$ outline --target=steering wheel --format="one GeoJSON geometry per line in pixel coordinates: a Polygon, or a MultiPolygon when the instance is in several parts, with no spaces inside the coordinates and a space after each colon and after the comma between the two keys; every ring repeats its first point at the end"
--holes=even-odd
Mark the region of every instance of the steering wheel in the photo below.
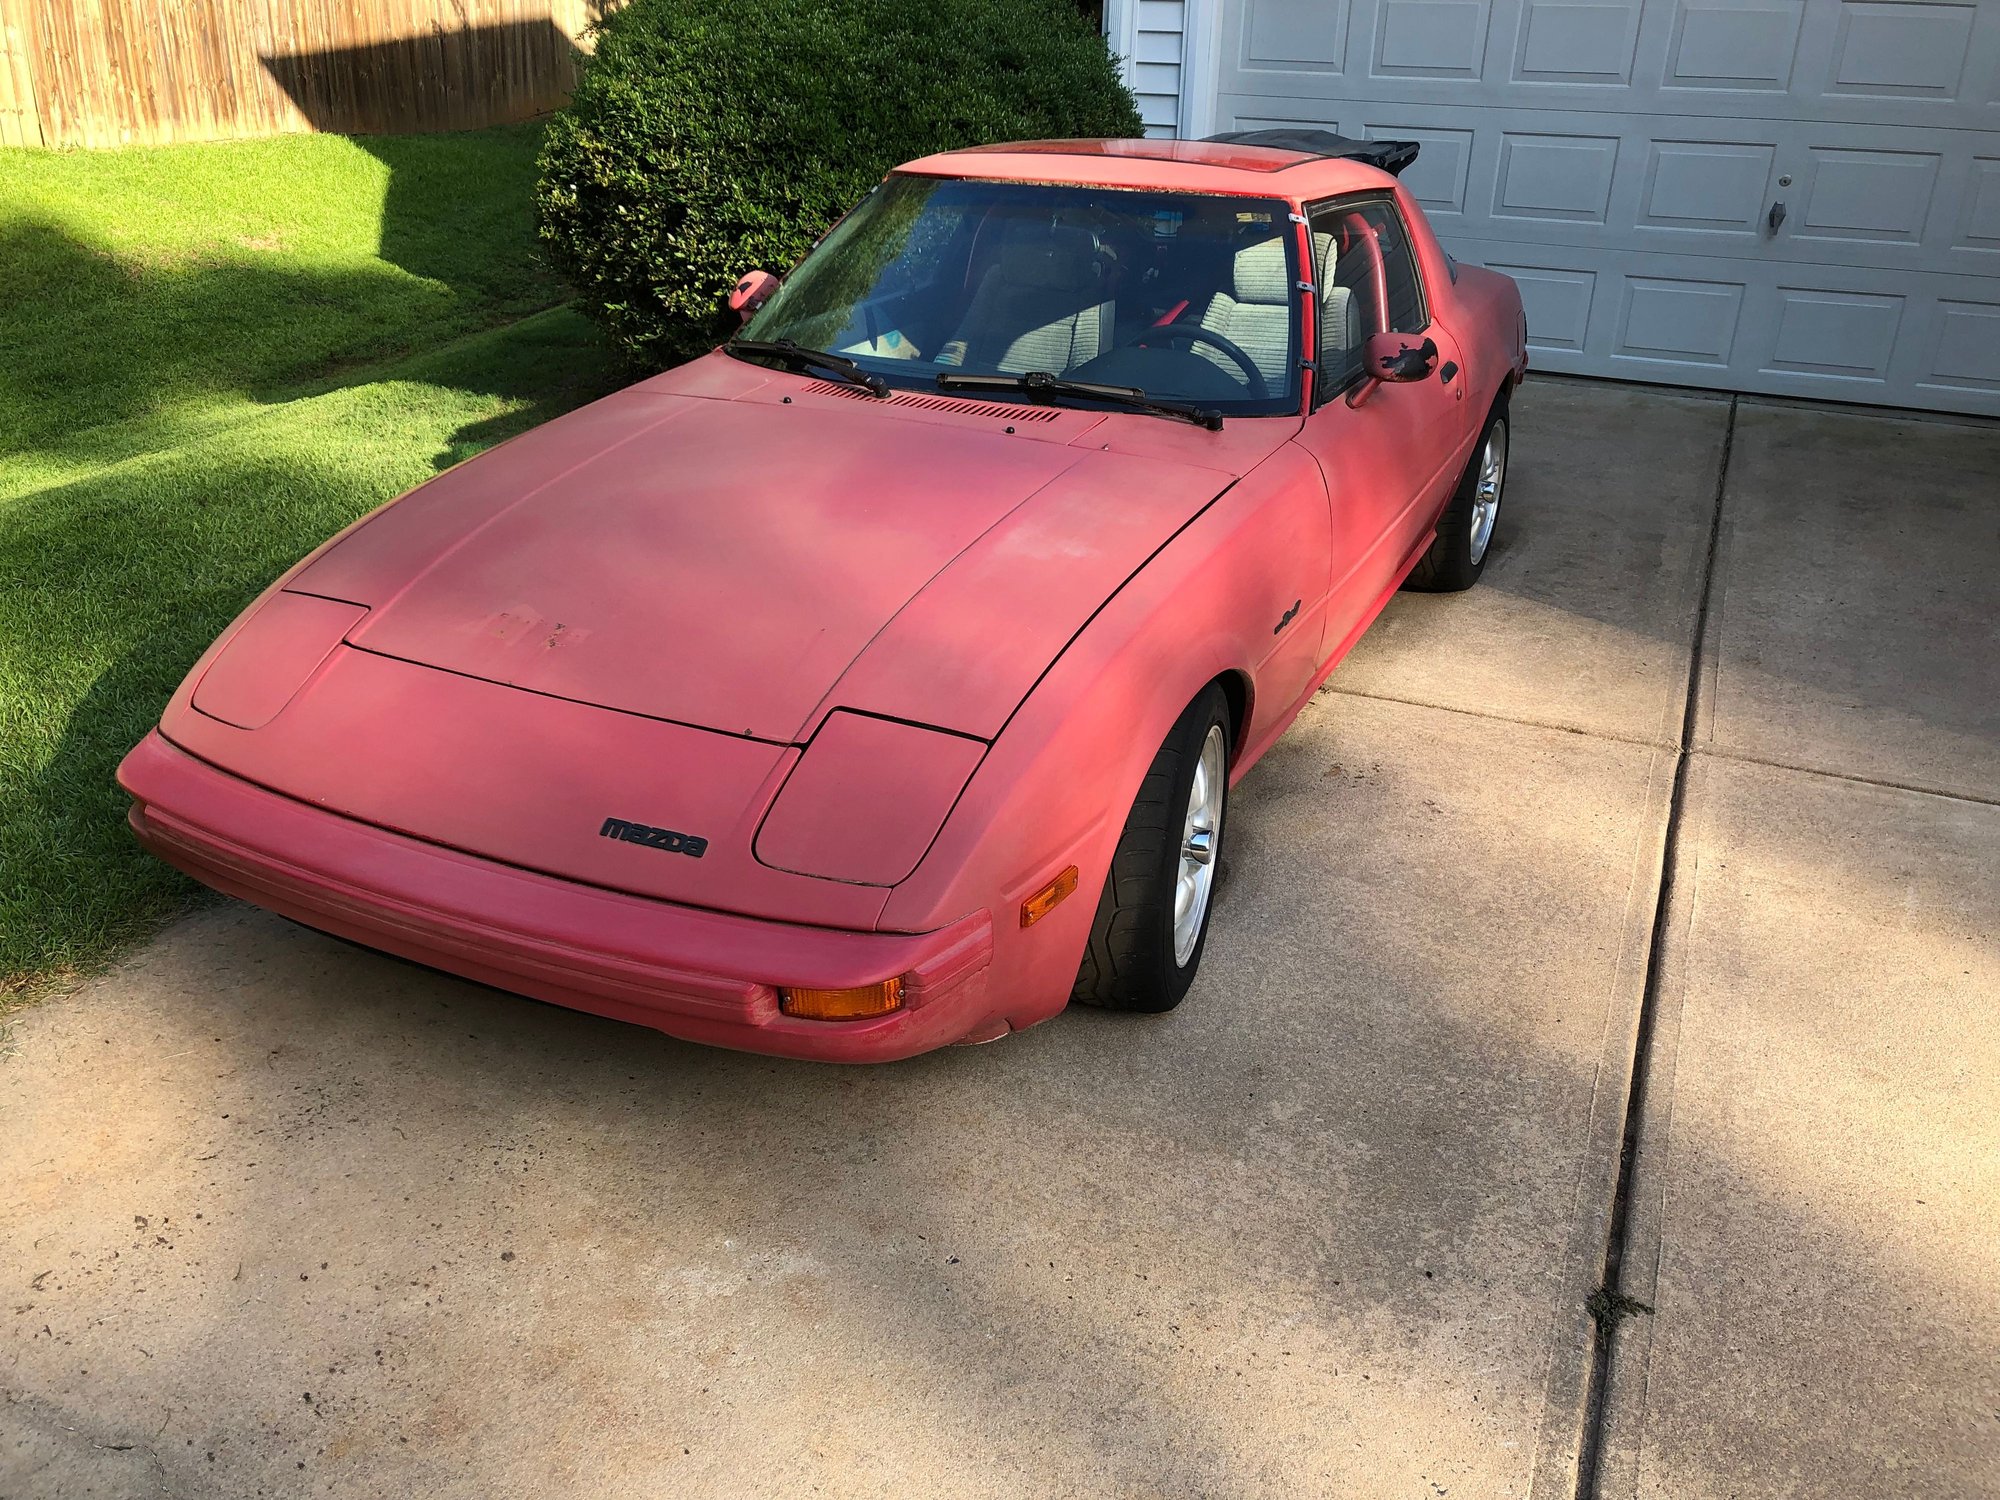
{"type": "Polygon", "coordinates": [[[1240,347],[1228,338],[1197,323],[1181,322],[1146,329],[1120,347],[1132,347],[1156,341],[1170,343],[1206,343],[1216,348],[1238,366],[1245,375],[1251,398],[1262,400],[1270,396],[1268,385],[1259,367],[1240,347]]]}

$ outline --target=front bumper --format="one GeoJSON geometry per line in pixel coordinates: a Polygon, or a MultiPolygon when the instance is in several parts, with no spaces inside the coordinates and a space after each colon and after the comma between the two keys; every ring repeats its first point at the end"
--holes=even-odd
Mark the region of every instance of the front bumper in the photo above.
{"type": "Polygon", "coordinates": [[[134,800],[129,822],[145,848],[206,885],[325,931],[465,977],[550,1002],[648,1026],[686,1040],[770,1054],[833,1061],[887,1061],[1006,1030],[1006,999],[992,993],[993,933],[983,910],[939,931],[917,935],[844,931],[727,914],[616,892],[528,871],[389,832],[260,788],[183,752],[155,731],[126,756],[117,778],[134,800]],[[778,1010],[778,985],[840,988],[874,983],[904,975],[904,1006],[889,1015],[865,1021],[820,1022],[792,1019],[778,1010]]]}

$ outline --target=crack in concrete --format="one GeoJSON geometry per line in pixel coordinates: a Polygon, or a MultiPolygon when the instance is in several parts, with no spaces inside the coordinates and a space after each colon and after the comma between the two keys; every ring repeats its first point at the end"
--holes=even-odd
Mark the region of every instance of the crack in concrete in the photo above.
{"type": "Polygon", "coordinates": [[[2000,796],[1988,796],[1813,766],[1733,751],[1679,745],[1548,721],[1469,708],[1422,699],[1339,687],[1330,683],[1327,691],[1340,696],[1402,705],[1534,729],[1572,734],[1602,742],[1673,751],[1691,757],[1761,766],[1790,772],[1975,805],[2000,806],[2000,796]]]}

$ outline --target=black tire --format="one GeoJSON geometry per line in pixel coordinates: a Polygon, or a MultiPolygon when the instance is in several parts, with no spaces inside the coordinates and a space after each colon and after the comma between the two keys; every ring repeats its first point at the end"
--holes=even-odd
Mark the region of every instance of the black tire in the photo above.
{"type": "Polygon", "coordinates": [[[1220,727],[1222,751],[1221,800],[1210,864],[1219,869],[1221,837],[1226,828],[1227,779],[1232,733],[1228,701],[1220,687],[1211,685],[1183,712],[1153,760],[1122,831],[1099,902],[1072,995],[1075,1002],[1107,1009],[1155,1013],[1173,1010],[1185,996],[1200,965],[1213,912],[1213,883],[1190,951],[1184,961],[1176,955],[1174,905],[1183,831],[1198,764],[1211,728],[1220,727]]]}
{"type": "Polygon", "coordinates": [[[1477,582],[1491,553],[1492,528],[1497,524],[1497,512],[1504,495],[1509,433],[1508,412],[1504,403],[1494,409],[1439,523],[1433,544],[1406,579],[1405,587],[1415,591],[1445,592],[1465,590],[1477,582]],[[1489,521],[1485,545],[1475,547],[1474,521],[1479,495],[1482,469],[1497,432],[1500,483],[1495,493],[1494,519],[1489,521]]]}

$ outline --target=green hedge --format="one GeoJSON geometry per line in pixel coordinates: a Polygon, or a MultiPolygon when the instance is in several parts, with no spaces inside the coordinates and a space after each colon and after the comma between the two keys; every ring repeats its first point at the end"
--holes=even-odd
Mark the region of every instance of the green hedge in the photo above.
{"type": "Polygon", "coordinates": [[[542,155],[538,202],[541,241],[552,264],[578,289],[581,305],[642,359],[661,366],[712,344],[730,326],[721,301],[742,271],[760,267],[783,272],[890,168],[934,150],[1010,139],[1138,135],[1141,121],[1105,47],[1071,0],[637,0],[610,16],[570,106],[552,121],[542,155]]]}

